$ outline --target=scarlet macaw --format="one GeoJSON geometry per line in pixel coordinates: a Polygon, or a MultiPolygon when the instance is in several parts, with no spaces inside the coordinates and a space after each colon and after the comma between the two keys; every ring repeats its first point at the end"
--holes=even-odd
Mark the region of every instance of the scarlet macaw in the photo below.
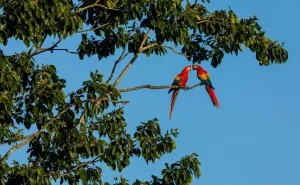
{"type": "Polygon", "coordinates": [[[196,70],[197,70],[197,76],[200,81],[201,79],[201,84],[206,86],[206,90],[208,93],[211,99],[214,106],[219,107],[220,107],[218,101],[214,92],[214,88],[215,89],[212,85],[210,78],[210,77],[207,71],[204,70],[201,66],[197,65],[193,65],[193,69],[196,70]]]}
{"type": "MultiPolygon", "coordinates": [[[[188,74],[190,70],[191,72],[191,66],[186,66],[182,71],[181,73],[176,76],[172,84],[172,86],[180,86],[185,87],[188,80],[188,74]]],[[[170,120],[172,116],[172,112],[176,98],[179,92],[179,88],[171,88],[168,92],[168,94],[173,91],[173,92],[171,100],[170,114],[170,118],[169,118],[170,120]]]]}

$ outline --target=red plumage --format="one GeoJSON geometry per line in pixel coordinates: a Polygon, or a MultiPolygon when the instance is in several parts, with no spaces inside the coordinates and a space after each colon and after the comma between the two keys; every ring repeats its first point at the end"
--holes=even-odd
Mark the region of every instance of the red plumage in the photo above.
{"type": "MultiPolygon", "coordinates": [[[[186,66],[181,73],[176,76],[172,84],[172,86],[180,86],[185,87],[188,80],[188,74],[191,69],[191,67],[190,66],[186,66]]],[[[172,112],[174,107],[175,101],[179,93],[179,88],[172,88],[167,92],[169,93],[173,91],[172,98],[171,98],[170,115],[169,119],[171,119],[172,115],[172,112]]]]}
{"type": "Polygon", "coordinates": [[[218,108],[220,108],[218,101],[214,92],[214,86],[213,88],[209,73],[200,66],[198,65],[194,65],[193,68],[195,70],[197,70],[197,76],[200,81],[201,79],[201,83],[204,85],[205,85],[207,93],[208,93],[214,106],[218,108]]]}
{"type": "Polygon", "coordinates": [[[215,107],[220,108],[220,106],[217,99],[215,94],[214,91],[210,86],[206,85],[205,88],[206,86],[206,90],[209,95],[211,99],[213,104],[214,104],[215,107]]]}
{"type": "Polygon", "coordinates": [[[179,94],[179,89],[175,89],[172,95],[171,102],[170,112],[170,116],[169,119],[171,119],[172,115],[172,113],[175,102],[176,99],[178,94],[179,94]]]}

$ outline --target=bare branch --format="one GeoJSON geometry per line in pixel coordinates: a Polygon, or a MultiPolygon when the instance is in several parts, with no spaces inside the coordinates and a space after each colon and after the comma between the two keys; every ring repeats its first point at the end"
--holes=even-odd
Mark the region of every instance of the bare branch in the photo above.
{"type": "Polygon", "coordinates": [[[128,51],[125,55],[126,50],[124,49],[122,53],[119,58],[115,63],[111,73],[110,76],[106,82],[107,83],[109,83],[113,76],[117,65],[119,63],[129,54],[128,51]]]}
{"type": "Polygon", "coordinates": [[[78,52],[72,52],[67,49],[51,49],[51,51],[57,50],[58,51],[65,51],[72,54],[78,54],[78,52]]]}
{"type": "Polygon", "coordinates": [[[176,51],[175,48],[168,46],[162,46],[171,50],[175,53],[186,57],[190,57],[189,56],[183,53],[176,51]]]}
{"type": "Polygon", "coordinates": [[[195,89],[193,88],[203,85],[200,83],[195,85],[194,85],[190,87],[174,86],[169,85],[163,86],[153,86],[149,84],[148,85],[144,85],[131,88],[119,89],[117,89],[121,92],[127,92],[143,89],[165,89],[174,88],[178,88],[186,90],[188,90],[195,89]]]}
{"type": "Polygon", "coordinates": [[[118,11],[122,9],[114,8],[110,8],[104,5],[100,4],[97,3],[101,1],[99,0],[98,0],[93,4],[89,5],[82,8],[80,8],[74,12],[79,13],[89,8],[97,7],[101,7],[105,9],[118,11]]]}
{"type": "MultiPolygon", "coordinates": [[[[220,22],[211,20],[205,19],[202,20],[195,23],[197,24],[201,24],[207,22],[216,23],[223,24],[220,22]]],[[[230,23],[233,24],[235,23],[230,23]]]]}
{"type": "Polygon", "coordinates": [[[9,149],[1,159],[0,157],[0,163],[10,155],[13,151],[22,147],[28,144],[32,139],[33,138],[29,139],[19,144],[18,144],[10,149],[10,151],[9,149]]]}
{"type": "Polygon", "coordinates": [[[18,149],[28,144],[33,138],[38,136],[39,135],[51,124],[60,117],[66,112],[74,106],[81,103],[90,102],[95,103],[103,101],[107,101],[115,103],[129,103],[129,101],[127,100],[121,101],[117,101],[106,98],[102,98],[104,99],[87,99],[79,102],[75,102],[66,106],[66,108],[61,111],[54,117],[46,123],[44,127],[42,128],[37,132],[33,134],[27,136],[25,136],[29,138],[29,139],[21,143],[16,145],[10,149],[5,154],[1,159],[0,157],[0,163],[8,157],[13,151],[18,149]]]}
{"type": "Polygon", "coordinates": [[[140,53],[136,53],[129,63],[127,65],[123,70],[120,75],[119,75],[117,79],[114,83],[114,84],[112,85],[117,86],[122,78],[132,65],[138,57],[140,53]]]}
{"type": "Polygon", "coordinates": [[[141,51],[142,50],[145,43],[151,30],[150,28],[145,35],[145,36],[139,48],[140,53],[141,51]]]}
{"type": "Polygon", "coordinates": [[[153,43],[151,44],[150,44],[142,48],[141,47],[141,52],[142,52],[148,49],[158,45],[158,43],[153,43]]]}
{"type": "Polygon", "coordinates": [[[29,50],[28,53],[30,55],[32,51],[35,46],[34,43],[29,50]]]}
{"type": "Polygon", "coordinates": [[[44,52],[53,50],[56,46],[57,48],[57,46],[62,40],[63,39],[59,39],[55,44],[52,44],[54,45],[48,48],[42,48],[40,47],[36,48],[35,52],[34,53],[30,55],[30,58],[34,56],[44,52]]]}
{"type": "Polygon", "coordinates": [[[19,137],[14,140],[5,140],[1,142],[0,143],[0,144],[4,144],[13,143],[27,139],[32,138],[30,137],[32,136],[29,135],[25,136],[19,137]]]}
{"type": "Polygon", "coordinates": [[[139,50],[134,56],[131,60],[123,70],[116,80],[113,85],[116,86],[117,86],[122,78],[132,65],[138,57],[139,56],[141,52],[145,50],[143,47],[146,41],[151,30],[150,28],[145,35],[145,36],[139,48],[139,50]]]}
{"type": "Polygon", "coordinates": [[[42,46],[45,41],[47,37],[47,35],[45,34],[42,41],[39,46],[39,47],[43,47],[42,46]]]}
{"type": "Polygon", "coordinates": [[[109,23],[105,23],[107,24],[104,24],[95,28],[92,27],[92,28],[85,30],[81,30],[76,33],[81,33],[90,31],[94,31],[102,28],[108,25],[109,25],[109,23]]]}
{"type": "Polygon", "coordinates": [[[37,52],[38,48],[41,48],[47,36],[46,34],[45,34],[41,43],[39,44],[41,45],[36,46],[38,45],[33,44],[29,50],[28,53],[30,55],[34,47],[36,47],[36,48],[35,52],[36,50],[37,52]]]}

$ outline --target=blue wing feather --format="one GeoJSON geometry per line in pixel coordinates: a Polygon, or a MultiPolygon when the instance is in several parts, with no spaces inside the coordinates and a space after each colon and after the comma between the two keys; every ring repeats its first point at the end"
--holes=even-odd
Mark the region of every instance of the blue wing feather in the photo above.
{"type": "MultiPolygon", "coordinates": [[[[172,86],[176,86],[182,81],[182,77],[180,77],[176,76],[172,84],[172,86]]],[[[168,94],[174,90],[174,88],[171,88],[168,92],[168,94]]]]}

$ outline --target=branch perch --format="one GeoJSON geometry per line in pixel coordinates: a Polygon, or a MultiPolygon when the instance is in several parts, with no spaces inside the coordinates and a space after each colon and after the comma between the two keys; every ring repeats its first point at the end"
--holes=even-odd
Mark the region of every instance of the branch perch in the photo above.
{"type": "Polygon", "coordinates": [[[127,92],[143,89],[165,89],[174,88],[178,88],[186,90],[190,90],[202,85],[201,83],[197,84],[196,84],[190,87],[174,86],[169,85],[163,86],[153,86],[149,84],[148,85],[144,85],[131,88],[117,89],[121,92],[127,92]]]}

